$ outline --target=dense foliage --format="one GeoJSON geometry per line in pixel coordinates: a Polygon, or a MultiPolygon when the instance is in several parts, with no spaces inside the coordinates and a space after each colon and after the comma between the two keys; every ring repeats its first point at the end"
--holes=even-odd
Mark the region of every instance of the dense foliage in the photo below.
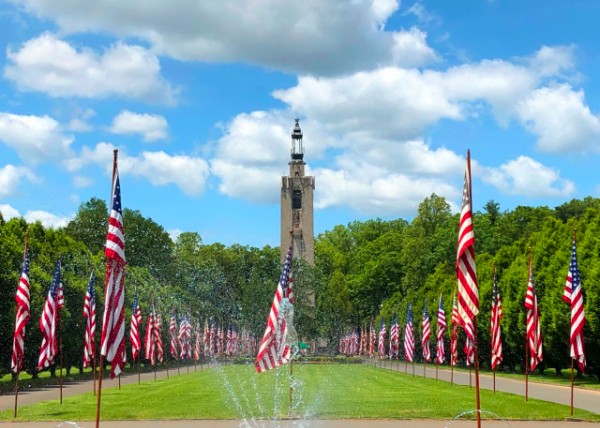
{"type": "MultiPolygon", "coordinates": [[[[318,236],[315,243],[315,267],[296,262],[294,274],[297,299],[295,320],[300,337],[309,340],[319,338],[320,349],[336,353],[339,337],[354,327],[360,327],[398,316],[402,325],[408,304],[414,307],[416,337],[420,338],[420,322],[423,305],[427,305],[432,316],[435,332],[435,314],[441,293],[449,317],[456,288],[455,265],[458,217],[444,199],[434,194],[421,203],[416,217],[410,222],[401,219],[388,221],[378,219],[338,226],[318,236]],[[310,306],[308,293],[315,293],[316,305],[310,306]]],[[[539,369],[554,368],[558,372],[569,367],[569,308],[561,299],[570,258],[572,234],[577,229],[578,253],[587,321],[585,336],[589,372],[600,375],[600,199],[572,200],[556,208],[519,206],[513,210],[501,211],[499,204],[490,200],[474,217],[481,309],[478,321],[480,362],[489,367],[489,324],[493,265],[497,268],[503,311],[504,370],[521,370],[524,357],[525,313],[523,305],[527,282],[527,262],[530,247],[539,301],[545,360],[539,369]]],[[[152,300],[166,318],[169,311],[189,312],[199,324],[210,317],[226,327],[230,323],[253,332],[260,339],[280,272],[279,249],[267,246],[260,248],[238,245],[204,244],[197,233],[181,233],[174,242],[164,228],[138,211],[124,209],[127,260],[126,297],[126,321],[130,320],[133,295],[136,290],[144,313],[152,300]]],[[[62,258],[65,306],[61,313],[64,356],[65,367],[81,367],[85,321],[82,312],[85,290],[90,273],[95,271],[100,325],[103,301],[103,248],[107,226],[107,208],[104,201],[94,198],[81,205],[75,218],[64,229],[48,229],[38,223],[28,224],[22,219],[0,220],[0,370],[5,373],[9,371],[15,315],[14,295],[20,272],[26,234],[32,254],[30,275],[31,291],[31,318],[26,334],[24,370],[34,375],[41,339],[38,323],[56,258],[62,258]]]]}

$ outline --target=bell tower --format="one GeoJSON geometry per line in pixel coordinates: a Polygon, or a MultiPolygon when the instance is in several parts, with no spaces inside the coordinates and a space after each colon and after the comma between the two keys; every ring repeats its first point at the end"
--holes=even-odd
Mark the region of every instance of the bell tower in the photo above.
{"type": "Polygon", "coordinates": [[[289,176],[282,176],[281,193],[281,215],[280,258],[283,263],[292,238],[293,252],[294,258],[300,258],[310,265],[314,265],[314,230],[313,197],[315,186],[315,178],[311,176],[305,176],[305,169],[303,139],[303,134],[299,124],[299,119],[296,119],[291,136],[291,158],[288,164],[290,168],[289,176]]]}

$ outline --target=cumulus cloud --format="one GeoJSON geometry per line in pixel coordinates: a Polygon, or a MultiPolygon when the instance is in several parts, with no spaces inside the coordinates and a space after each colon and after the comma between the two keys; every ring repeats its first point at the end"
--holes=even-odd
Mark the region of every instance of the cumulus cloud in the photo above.
{"type": "Polygon", "coordinates": [[[166,120],[163,116],[150,114],[140,114],[131,112],[127,110],[123,110],[114,118],[109,131],[116,134],[140,134],[145,142],[153,142],[159,140],[167,139],[167,131],[168,125],[166,120]]]}
{"type": "Polygon", "coordinates": [[[0,112],[0,141],[15,150],[21,159],[26,162],[37,163],[50,159],[60,159],[70,157],[72,153],[71,146],[73,140],[72,136],[64,134],[60,124],[50,116],[20,115],[0,112]]]}
{"type": "Polygon", "coordinates": [[[340,2],[336,0],[310,0],[302,2],[283,2],[276,0],[225,0],[217,2],[198,2],[194,0],[180,0],[175,4],[156,1],[122,3],[114,0],[102,0],[89,4],[56,0],[27,0],[18,4],[27,11],[56,20],[63,32],[102,31],[121,37],[135,37],[149,42],[156,52],[182,60],[226,62],[245,62],[301,74],[329,75],[350,72],[382,65],[422,66],[438,59],[436,53],[428,46],[423,33],[417,30],[401,31],[385,31],[385,23],[399,7],[399,0],[377,0],[350,2],[340,2]]]}
{"type": "Polygon", "coordinates": [[[51,228],[56,228],[65,227],[74,217],[74,215],[66,216],[61,216],[50,213],[46,211],[38,210],[32,210],[28,211],[23,215],[15,208],[8,204],[0,204],[0,211],[4,219],[8,220],[12,218],[18,218],[22,217],[29,223],[33,223],[39,221],[44,227],[51,228]]]}
{"type": "Polygon", "coordinates": [[[43,92],[55,97],[105,98],[111,96],[143,100],[158,103],[173,104],[175,100],[177,91],[160,76],[160,65],[157,57],[146,49],[140,46],[128,45],[120,42],[111,46],[101,53],[97,53],[87,48],[79,49],[49,33],[45,33],[26,42],[17,51],[7,50],[8,64],[4,70],[4,77],[15,82],[20,90],[43,92]]]}
{"type": "Polygon", "coordinates": [[[4,198],[13,195],[22,180],[26,179],[30,181],[36,181],[37,179],[33,172],[24,167],[19,167],[9,164],[6,165],[0,168],[0,198],[4,198]]]}
{"type": "Polygon", "coordinates": [[[314,172],[318,177],[318,190],[316,194],[315,207],[320,209],[332,207],[348,205],[356,211],[363,214],[386,216],[409,215],[414,213],[422,200],[434,193],[451,200],[456,199],[459,194],[458,190],[450,184],[438,178],[422,178],[399,173],[390,173],[386,171],[379,170],[371,165],[359,164],[355,170],[343,170],[321,169],[314,172]]]}
{"type": "Polygon", "coordinates": [[[558,171],[554,169],[547,167],[531,158],[526,156],[520,156],[516,159],[508,162],[501,165],[497,168],[491,168],[481,167],[479,174],[484,182],[489,183],[507,194],[531,197],[565,197],[572,196],[575,191],[575,184],[569,180],[562,179],[558,171]]]}
{"type": "Polygon", "coordinates": [[[537,89],[518,104],[517,111],[520,119],[529,130],[538,137],[537,145],[539,149],[549,153],[597,151],[600,149],[600,117],[593,114],[585,103],[583,90],[573,90],[569,84],[561,84],[537,89]]]}
{"type": "MultiPolygon", "coordinates": [[[[175,185],[188,195],[197,197],[203,193],[209,174],[208,162],[201,158],[184,155],[172,155],[162,151],[152,152],[148,151],[135,155],[130,155],[124,150],[120,150],[118,159],[120,176],[129,175],[145,179],[152,184],[158,186],[175,185]]],[[[84,146],[78,156],[71,158],[66,164],[67,169],[73,173],[88,165],[93,164],[100,166],[108,176],[112,170],[113,153],[115,146],[106,142],[102,142],[91,148],[84,146]]],[[[88,184],[84,180],[81,184],[88,184]]]]}
{"type": "Polygon", "coordinates": [[[173,184],[180,188],[183,192],[190,196],[199,196],[204,190],[209,172],[208,164],[204,159],[182,155],[171,155],[161,151],[157,152],[143,152],[139,156],[131,157],[128,156],[120,157],[119,166],[120,173],[127,174],[147,179],[151,183],[157,186],[162,186],[173,184]]]}

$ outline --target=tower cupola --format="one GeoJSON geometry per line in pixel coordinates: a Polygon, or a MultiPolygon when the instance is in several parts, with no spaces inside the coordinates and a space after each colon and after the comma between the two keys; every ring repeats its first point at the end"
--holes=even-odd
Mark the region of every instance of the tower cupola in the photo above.
{"type": "Polygon", "coordinates": [[[303,134],[299,124],[299,119],[295,119],[295,125],[291,135],[292,141],[291,153],[291,157],[293,161],[303,161],[304,152],[303,145],[303,134]]]}

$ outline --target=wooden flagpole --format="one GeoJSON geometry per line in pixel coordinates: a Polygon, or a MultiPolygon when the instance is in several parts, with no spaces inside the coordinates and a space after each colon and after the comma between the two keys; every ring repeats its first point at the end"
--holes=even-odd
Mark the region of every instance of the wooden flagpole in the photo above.
{"type": "MultiPolygon", "coordinates": [[[[528,384],[529,362],[529,348],[528,344],[527,323],[526,319],[526,327],[525,344],[526,342],[525,351],[525,400],[528,401],[528,384]]],[[[529,276],[531,273],[531,246],[528,249],[528,282],[529,280],[529,276]]]]}
{"type": "MultiPolygon", "coordinates": [[[[571,384],[570,390],[571,395],[570,400],[570,415],[573,416],[574,412],[574,359],[575,358],[571,357],[571,374],[570,378],[571,384]]],[[[574,229],[573,236],[573,240],[575,244],[576,241],[576,229],[574,229]]]]}
{"type": "Polygon", "coordinates": [[[96,371],[97,367],[96,364],[96,360],[95,355],[92,359],[92,367],[93,385],[93,394],[96,395],[96,371]]]}
{"type": "Polygon", "coordinates": [[[571,358],[571,385],[570,410],[570,415],[573,416],[574,412],[574,360],[575,359],[571,358]]]}
{"type": "MultiPolygon", "coordinates": [[[[102,387],[103,371],[104,361],[104,357],[101,350],[100,354],[99,363],[100,369],[99,369],[98,392],[97,404],[96,421],[96,428],[99,428],[100,424],[100,417],[101,399],[102,387]]],[[[116,173],[117,164],[118,150],[114,148],[113,155],[113,168],[111,184],[111,192],[109,209],[112,209],[113,187],[114,182],[116,173]]],[[[105,284],[105,290],[104,294],[106,297],[106,281],[105,284]]]]}
{"type": "MultiPolygon", "coordinates": [[[[475,315],[473,318],[473,343],[475,355],[474,354],[475,359],[474,363],[475,367],[476,400],[477,422],[477,427],[481,428],[480,395],[479,372],[479,363],[477,333],[477,319],[475,315]]],[[[471,213],[473,212],[472,201],[472,190],[471,173],[470,150],[467,150],[467,163],[469,175],[469,180],[468,184],[469,188],[469,208],[471,213]]]]}
{"type": "MultiPolygon", "coordinates": [[[[15,397],[14,414],[14,418],[18,417],[17,416],[18,403],[19,381],[19,377],[21,369],[22,359],[17,359],[17,370],[15,380],[15,397]]],[[[29,230],[27,230],[25,236],[25,240],[24,253],[23,260],[25,260],[27,254],[28,244],[28,240],[29,230]]],[[[21,280],[19,277],[18,288],[21,280]]],[[[23,354],[24,352],[24,343],[23,345],[23,354]]],[[[16,323],[15,325],[15,331],[16,329],[16,323]]]]}
{"type": "Polygon", "coordinates": [[[476,316],[473,320],[474,326],[474,337],[475,359],[475,375],[476,397],[477,424],[477,428],[481,428],[481,412],[480,393],[479,370],[479,357],[478,353],[477,332],[477,325],[476,316]]]}
{"type": "Polygon", "coordinates": [[[60,404],[64,403],[63,402],[63,378],[62,374],[63,368],[63,339],[62,335],[63,327],[63,321],[60,313],[60,309],[57,308],[57,316],[59,320],[60,337],[59,338],[59,354],[60,352],[59,359],[59,374],[60,396],[60,404]]]}

